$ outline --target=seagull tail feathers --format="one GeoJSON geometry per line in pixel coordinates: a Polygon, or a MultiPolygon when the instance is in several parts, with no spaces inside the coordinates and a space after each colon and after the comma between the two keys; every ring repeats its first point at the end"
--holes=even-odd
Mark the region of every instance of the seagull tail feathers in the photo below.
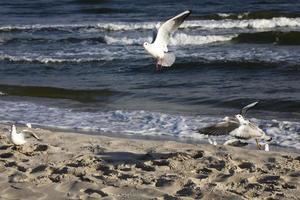
{"type": "Polygon", "coordinates": [[[163,59],[160,60],[158,64],[165,67],[170,67],[174,63],[176,58],[174,54],[169,52],[168,52],[164,55],[163,59]]]}

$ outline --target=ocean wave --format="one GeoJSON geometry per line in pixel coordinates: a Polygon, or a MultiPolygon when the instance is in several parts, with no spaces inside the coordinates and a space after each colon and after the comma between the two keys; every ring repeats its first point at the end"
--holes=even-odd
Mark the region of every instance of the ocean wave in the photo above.
{"type": "Polygon", "coordinates": [[[293,31],[289,32],[273,31],[269,31],[265,32],[247,33],[242,33],[235,37],[233,39],[234,42],[243,43],[271,43],[283,45],[300,45],[300,32],[293,31]]]}
{"type": "MultiPolygon", "coordinates": [[[[231,41],[235,43],[270,43],[282,45],[300,45],[300,32],[294,31],[287,32],[277,31],[264,31],[266,32],[261,32],[243,33],[227,35],[190,35],[182,33],[178,33],[173,36],[170,41],[170,45],[200,45],[213,43],[220,42],[226,42],[231,41]]],[[[131,45],[140,45],[147,41],[149,42],[153,39],[150,37],[132,38],[126,37],[112,37],[106,35],[103,40],[108,44],[131,45]]]]}
{"type": "Polygon", "coordinates": [[[218,42],[222,42],[229,41],[236,36],[234,35],[203,35],[205,36],[199,35],[189,35],[181,33],[177,34],[171,38],[171,45],[197,45],[213,43],[218,42]]]}
{"type": "MultiPolygon", "coordinates": [[[[99,132],[105,132],[119,134],[144,135],[153,136],[160,136],[165,135],[178,138],[188,138],[200,141],[201,140],[207,141],[207,137],[203,135],[198,134],[195,130],[216,122],[220,121],[221,117],[204,116],[198,115],[196,116],[178,115],[139,110],[135,111],[116,110],[112,111],[84,112],[68,109],[47,106],[21,101],[23,102],[1,101],[0,114],[0,119],[7,121],[17,121],[21,123],[25,123],[29,122],[33,124],[79,130],[90,132],[92,131],[99,132]],[[16,110],[21,111],[23,112],[16,112],[16,110]]],[[[270,145],[278,145],[287,147],[300,148],[299,134],[300,126],[299,122],[273,120],[259,120],[251,117],[251,120],[259,124],[268,134],[274,138],[270,145]]],[[[221,142],[228,138],[217,137],[221,142]]]]}
{"type": "MultiPolygon", "coordinates": [[[[284,70],[294,70],[298,71],[300,69],[299,60],[291,60],[289,56],[272,57],[273,53],[263,54],[253,52],[252,55],[249,51],[247,56],[243,55],[244,51],[230,53],[223,55],[213,52],[214,53],[206,52],[199,52],[189,53],[181,51],[176,51],[177,57],[183,59],[187,58],[192,61],[179,62],[175,63],[174,67],[179,67],[181,66],[185,68],[188,66],[196,66],[237,67],[250,68],[254,67],[254,68],[258,67],[273,68],[278,67],[284,70]],[[193,61],[197,60],[197,62],[193,61]]],[[[55,58],[40,56],[35,57],[27,56],[22,56],[0,55],[0,62],[18,63],[39,64],[51,65],[54,64],[58,65],[61,64],[77,64],[100,63],[104,63],[108,61],[128,59],[136,60],[136,54],[126,54],[125,52],[120,54],[120,53],[103,56],[94,57],[86,58],[55,58]]],[[[137,59],[146,59],[149,57],[143,52],[142,56],[137,59]]],[[[275,51],[273,55],[277,55],[275,51]]],[[[83,53],[81,57],[85,56],[83,53]]]]}
{"type": "MultiPolygon", "coordinates": [[[[247,29],[267,29],[279,27],[300,27],[300,18],[276,17],[269,19],[234,19],[212,20],[189,20],[184,22],[179,28],[186,29],[190,28],[209,29],[230,29],[234,28],[247,29]]],[[[40,24],[28,25],[14,25],[0,26],[0,32],[28,31],[42,30],[49,31],[72,31],[80,29],[90,30],[91,29],[95,29],[107,31],[119,31],[142,30],[149,30],[154,28],[158,22],[115,22],[111,23],[107,22],[101,22],[103,23],[85,24],[56,24],[44,25],[40,24]]]]}
{"type": "Polygon", "coordinates": [[[196,15],[190,16],[190,18],[195,20],[198,19],[206,19],[217,20],[230,19],[239,20],[258,19],[268,19],[284,17],[287,18],[299,18],[300,16],[300,14],[298,13],[292,13],[273,11],[255,11],[257,12],[253,12],[235,13],[220,13],[214,14],[200,15],[196,15]]]}
{"type": "Polygon", "coordinates": [[[0,26],[0,32],[12,32],[25,31],[44,30],[53,31],[58,30],[62,30],[66,31],[74,29],[83,28],[94,27],[94,25],[82,24],[35,24],[31,25],[8,25],[0,26]]]}
{"type": "Polygon", "coordinates": [[[231,67],[235,68],[236,67],[245,69],[266,68],[275,68],[283,70],[292,70],[299,71],[300,68],[299,59],[290,59],[289,55],[283,56],[279,56],[275,57],[273,56],[279,55],[275,52],[266,53],[264,54],[247,52],[243,51],[238,51],[240,52],[235,52],[229,53],[225,55],[221,55],[217,53],[213,53],[197,52],[189,54],[189,55],[178,53],[178,57],[182,57],[185,58],[189,57],[189,60],[198,60],[195,62],[185,62],[176,64],[174,65],[184,66],[188,65],[189,66],[202,66],[223,67],[231,67]]]}
{"type": "Polygon", "coordinates": [[[32,63],[51,64],[53,63],[57,64],[62,63],[60,64],[67,63],[87,63],[96,62],[109,61],[114,59],[113,57],[109,56],[104,57],[100,58],[56,58],[41,56],[34,57],[30,56],[14,56],[5,54],[1,54],[3,55],[0,55],[0,61],[10,62],[19,63],[32,63]]]}
{"type": "Polygon", "coordinates": [[[213,29],[231,29],[235,28],[244,29],[269,29],[279,27],[299,27],[300,25],[300,18],[291,18],[279,17],[281,18],[264,19],[242,20],[212,20],[194,21],[189,21],[184,25],[188,28],[192,28],[213,29]]]}
{"type": "MultiPolygon", "coordinates": [[[[146,41],[150,41],[153,39],[150,37],[140,37],[136,38],[124,37],[115,37],[106,35],[103,37],[98,37],[82,38],[70,37],[57,39],[47,38],[6,38],[8,39],[3,38],[0,42],[3,45],[11,43],[50,43],[54,42],[61,43],[79,43],[83,42],[102,43],[110,44],[131,45],[141,45],[146,41]]],[[[223,42],[231,40],[235,35],[188,35],[183,33],[179,33],[174,35],[171,39],[171,45],[198,45],[211,43],[218,42],[223,42]]],[[[53,62],[59,62],[58,60],[53,62]]]]}
{"type": "MultiPolygon", "coordinates": [[[[300,32],[296,31],[285,32],[279,31],[265,31],[263,32],[257,32],[243,33],[227,35],[190,35],[183,33],[178,33],[173,36],[170,41],[170,45],[199,45],[220,42],[232,41],[236,43],[270,43],[282,45],[300,45],[300,32]]],[[[13,43],[51,43],[55,42],[60,43],[76,43],[89,42],[93,44],[98,43],[108,44],[131,45],[140,45],[147,41],[151,42],[152,38],[150,37],[137,37],[133,38],[125,36],[126,37],[117,37],[106,35],[104,37],[100,36],[94,37],[79,37],[53,38],[49,38],[45,37],[41,38],[20,38],[22,37],[14,38],[2,38],[0,42],[3,45],[13,43]]]]}
{"type": "Polygon", "coordinates": [[[23,37],[25,38],[19,37],[8,37],[6,38],[4,37],[0,39],[0,44],[5,45],[5,44],[16,43],[31,43],[29,44],[38,43],[51,43],[55,42],[60,43],[80,43],[84,42],[101,43],[105,43],[104,37],[98,36],[100,37],[85,37],[87,38],[81,37],[68,37],[64,38],[38,37],[31,37],[33,38],[27,37],[23,37]]]}
{"type": "MultiPolygon", "coordinates": [[[[300,18],[294,18],[278,17],[280,18],[264,19],[238,20],[232,20],[228,19],[222,20],[193,20],[186,21],[179,27],[183,28],[189,28],[212,29],[230,29],[234,28],[247,29],[267,29],[279,27],[300,27],[300,18]]],[[[153,22],[131,23],[119,22],[121,23],[98,23],[97,26],[99,28],[112,31],[132,30],[145,29],[153,29],[157,23],[153,22]]]]}
{"type": "Polygon", "coordinates": [[[141,45],[146,41],[151,41],[151,37],[143,38],[137,38],[121,37],[117,37],[107,36],[107,34],[104,38],[105,42],[108,44],[116,44],[127,45],[131,45],[135,44],[137,45],[141,45]]]}
{"type": "Polygon", "coordinates": [[[109,100],[112,97],[121,95],[124,92],[115,91],[108,89],[93,89],[95,90],[87,89],[71,89],[51,87],[41,86],[9,85],[0,85],[0,91],[1,89],[0,95],[14,96],[31,97],[38,97],[56,99],[68,99],[77,101],[82,102],[101,102],[109,100]]]}
{"type": "MultiPolygon", "coordinates": [[[[176,34],[171,38],[170,45],[199,45],[212,43],[230,41],[233,37],[234,39],[235,35],[188,35],[183,33],[180,33],[176,34]]],[[[115,44],[130,45],[134,44],[136,45],[140,45],[144,43],[145,41],[149,41],[149,43],[152,39],[151,37],[143,38],[137,38],[119,37],[115,37],[105,36],[104,38],[107,44],[115,44]]]]}

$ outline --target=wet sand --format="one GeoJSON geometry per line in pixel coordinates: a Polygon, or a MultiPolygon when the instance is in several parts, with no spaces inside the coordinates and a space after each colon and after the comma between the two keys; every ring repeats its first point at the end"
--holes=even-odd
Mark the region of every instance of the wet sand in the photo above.
{"type": "Polygon", "coordinates": [[[54,131],[42,129],[34,129],[43,141],[38,141],[32,138],[23,147],[16,147],[11,145],[5,132],[6,125],[0,125],[0,199],[6,200],[17,199],[126,199],[134,200],[149,199],[294,199],[300,198],[300,155],[292,152],[267,152],[236,147],[222,146],[215,146],[207,144],[191,144],[174,141],[166,141],[135,139],[81,134],[68,132],[54,131]]]}

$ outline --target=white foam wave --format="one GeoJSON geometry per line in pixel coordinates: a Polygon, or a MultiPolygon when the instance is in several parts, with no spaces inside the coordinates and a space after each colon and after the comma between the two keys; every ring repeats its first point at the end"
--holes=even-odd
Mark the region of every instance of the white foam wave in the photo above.
{"type": "Polygon", "coordinates": [[[239,20],[212,20],[192,21],[188,21],[186,22],[184,27],[189,28],[196,27],[204,29],[231,29],[235,28],[248,29],[269,29],[279,27],[300,27],[300,18],[294,18],[278,17],[280,18],[266,19],[261,19],[239,20]]]}
{"type": "MultiPolygon", "coordinates": [[[[237,35],[188,35],[183,33],[179,33],[174,35],[171,39],[170,44],[173,45],[199,45],[218,42],[222,42],[229,41],[237,35]]],[[[143,44],[146,41],[151,41],[151,37],[134,38],[122,37],[117,37],[105,36],[104,38],[107,44],[113,44],[130,45],[134,44],[139,45],[143,44]]]]}
{"type": "Polygon", "coordinates": [[[145,22],[135,23],[129,22],[131,23],[122,22],[118,22],[116,23],[98,23],[97,26],[99,28],[112,31],[130,30],[147,29],[153,29],[156,25],[159,22],[145,22]]]}
{"type": "Polygon", "coordinates": [[[222,42],[229,41],[237,35],[189,35],[182,33],[181,33],[174,35],[171,39],[171,44],[174,45],[198,45],[212,43],[218,42],[222,42]]]}
{"type": "Polygon", "coordinates": [[[63,63],[67,62],[74,63],[95,62],[102,61],[107,61],[115,59],[111,56],[107,56],[99,58],[93,58],[95,57],[87,58],[55,58],[44,56],[31,56],[33,55],[25,56],[16,56],[4,54],[0,55],[0,61],[19,62],[41,63],[45,64],[58,63],[63,63]]]}
{"type": "Polygon", "coordinates": [[[34,24],[32,25],[10,25],[0,26],[0,31],[4,31],[19,30],[32,30],[49,29],[47,28],[51,29],[51,28],[55,29],[76,28],[82,28],[92,26],[88,24],[34,24]]]}
{"type": "MultiPolygon", "coordinates": [[[[218,13],[217,15],[222,18],[227,18],[232,16],[236,16],[236,14],[234,13],[218,13]]],[[[244,12],[246,13],[241,13],[237,15],[238,20],[239,19],[243,19],[241,18],[246,17],[251,13],[249,12],[244,12]]]]}
{"type": "MultiPolygon", "coordinates": [[[[102,112],[84,112],[74,111],[70,109],[66,109],[41,105],[23,101],[19,102],[0,101],[0,119],[7,121],[18,121],[24,123],[30,122],[33,124],[45,125],[71,129],[79,129],[87,131],[94,131],[111,132],[119,134],[131,134],[156,136],[165,135],[182,138],[190,138],[200,140],[208,138],[195,132],[196,128],[201,128],[221,120],[221,118],[202,116],[185,116],[168,114],[164,113],[145,111],[125,111],[121,110],[102,112]]],[[[262,126],[270,136],[274,138],[271,144],[278,144],[278,145],[300,149],[300,142],[299,138],[300,124],[299,122],[293,122],[270,120],[259,120],[252,118],[251,120],[262,126]]],[[[224,140],[224,138],[218,138],[218,140],[224,140]]]]}
{"type": "Polygon", "coordinates": [[[225,17],[224,18],[228,17],[232,15],[231,13],[218,13],[217,15],[221,17],[225,17]]]}
{"type": "Polygon", "coordinates": [[[115,37],[107,36],[107,34],[104,38],[105,42],[108,44],[120,44],[125,45],[140,44],[140,45],[144,43],[146,41],[151,41],[151,37],[143,38],[144,37],[138,38],[121,37],[115,37]]]}
{"type": "MultiPolygon", "coordinates": [[[[234,28],[249,29],[249,28],[256,29],[267,29],[279,27],[300,27],[300,18],[276,17],[278,18],[266,19],[243,19],[236,20],[232,19],[214,20],[193,20],[185,21],[181,26],[181,28],[191,28],[214,29],[230,29],[234,28]]],[[[113,22],[112,23],[106,22],[102,23],[86,24],[50,24],[42,25],[44,24],[22,25],[10,25],[0,26],[0,31],[23,30],[30,30],[51,29],[59,29],[66,30],[76,28],[82,28],[87,30],[85,31],[97,31],[97,29],[102,29],[110,31],[120,31],[145,29],[146,30],[152,29],[160,22],[113,22]]],[[[221,17],[226,17],[231,14],[218,13],[221,17]]]]}
{"type": "MultiPolygon", "coordinates": [[[[279,18],[265,19],[259,19],[237,20],[228,19],[220,20],[199,20],[187,21],[182,24],[180,28],[192,28],[213,29],[230,29],[234,28],[249,29],[249,28],[254,29],[267,29],[279,27],[300,27],[300,18],[295,18],[277,17],[279,18]]],[[[98,23],[97,26],[99,28],[114,31],[128,30],[147,29],[153,29],[158,22],[151,22],[133,23],[129,23],[121,22],[119,23],[113,23],[109,24],[105,23],[98,23]]]]}

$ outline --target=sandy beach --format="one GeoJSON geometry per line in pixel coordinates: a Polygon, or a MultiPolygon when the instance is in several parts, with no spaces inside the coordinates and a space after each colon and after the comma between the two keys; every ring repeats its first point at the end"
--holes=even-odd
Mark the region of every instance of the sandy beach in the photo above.
{"type": "Polygon", "coordinates": [[[216,146],[205,144],[196,145],[171,141],[163,141],[121,138],[37,129],[35,131],[43,141],[29,139],[28,143],[21,147],[15,147],[10,144],[4,129],[8,125],[1,125],[0,168],[0,200],[23,199],[135,199],[139,200],[144,199],[289,199],[299,199],[300,193],[300,154],[283,152],[267,152],[220,145],[216,146]]]}
{"type": "Polygon", "coordinates": [[[217,200],[300,200],[300,1],[250,0],[205,1],[193,0],[186,1],[94,0],[17,0],[9,1],[1,0],[0,9],[0,200],[90,200],[94,199],[115,200],[188,200],[196,199],[217,200]],[[24,139],[20,132],[31,123],[37,137],[24,139]],[[236,146],[222,145],[234,142],[236,146]]]}

